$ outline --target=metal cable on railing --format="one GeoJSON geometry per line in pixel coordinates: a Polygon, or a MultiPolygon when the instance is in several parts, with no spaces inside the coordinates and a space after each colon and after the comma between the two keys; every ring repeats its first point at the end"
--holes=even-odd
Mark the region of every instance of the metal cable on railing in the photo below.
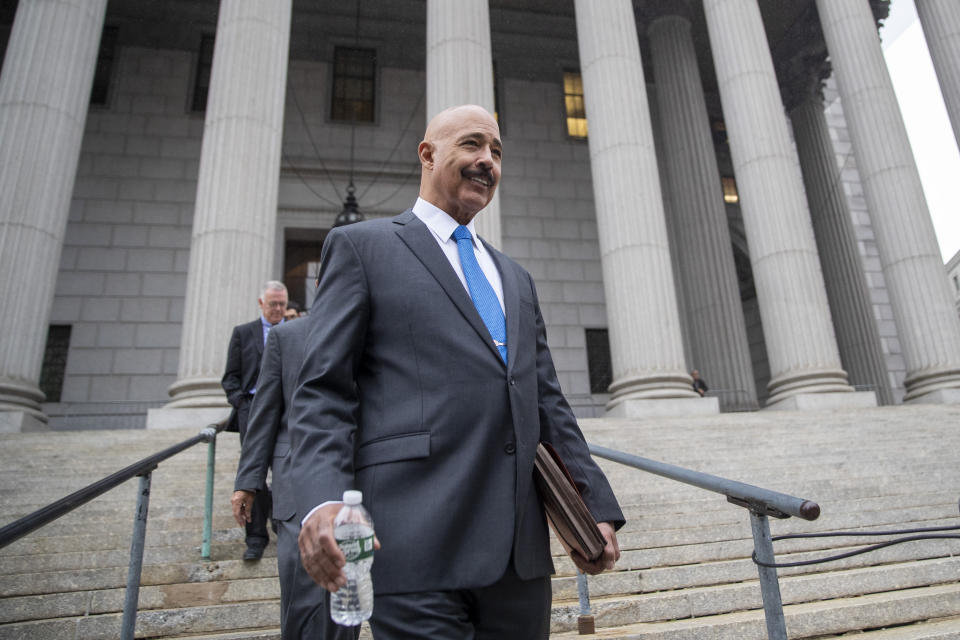
{"type": "Polygon", "coordinates": [[[6,547],[26,535],[67,514],[97,497],[135,477],[140,478],[135,515],[121,630],[121,640],[133,640],[135,634],[136,616],[143,557],[152,473],[160,463],[201,442],[208,442],[208,451],[202,557],[209,560],[212,523],[213,487],[216,435],[226,428],[227,421],[223,420],[204,429],[197,435],[145,458],[5,526],[0,529],[0,548],[6,547]]]}
{"type": "MultiPolygon", "coordinates": [[[[794,516],[810,521],[818,519],[821,507],[815,502],[716,476],[644,458],[601,446],[590,444],[589,449],[593,455],[680,482],[725,495],[730,503],[749,509],[754,543],[754,558],[759,558],[758,569],[767,630],[769,640],[787,640],[782,603],[774,558],[773,546],[767,517],[787,518],[794,516]]],[[[586,593],[585,577],[578,573],[578,583],[583,579],[584,585],[581,593],[586,593]]],[[[581,599],[581,613],[585,610],[581,599]]],[[[585,608],[589,614],[589,602],[585,608]]]]}
{"type": "Polygon", "coordinates": [[[793,539],[840,537],[878,537],[898,535],[903,537],[888,541],[874,544],[858,549],[826,557],[808,560],[782,563],[768,563],[758,560],[755,553],[752,557],[754,562],[760,566],[776,568],[782,568],[807,566],[835,561],[904,543],[925,540],[960,539],[960,534],[943,534],[935,532],[952,531],[960,531],[960,526],[932,527],[883,531],[846,531],[782,535],[773,537],[771,541],[793,539]]]}

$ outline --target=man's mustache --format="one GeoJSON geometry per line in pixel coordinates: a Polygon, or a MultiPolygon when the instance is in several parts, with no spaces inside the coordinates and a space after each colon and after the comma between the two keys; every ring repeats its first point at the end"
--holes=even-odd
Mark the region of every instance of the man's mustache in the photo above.
{"type": "Polygon", "coordinates": [[[479,168],[477,169],[471,169],[469,168],[462,171],[462,175],[468,179],[475,178],[482,178],[491,186],[495,185],[496,183],[491,170],[479,168]]]}

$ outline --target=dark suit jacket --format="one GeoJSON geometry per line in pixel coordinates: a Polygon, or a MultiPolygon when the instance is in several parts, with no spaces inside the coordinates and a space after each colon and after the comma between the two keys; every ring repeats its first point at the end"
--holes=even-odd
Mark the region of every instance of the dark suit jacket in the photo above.
{"type": "Polygon", "coordinates": [[[245,433],[249,406],[251,399],[250,390],[255,389],[260,370],[261,358],[264,346],[261,320],[258,316],[257,320],[234,327],[229,344],[227,361],[224,375],[221,382],[229,403],[233,407],[228,424],[228,430],[240,432],[241,443],[245,433]]]}
{"type": "Polygon", "coordinates": [[[380,594],[483,587],[502,578],[510,560],[523,580],[553,573],[545,515],[533,482],[533,465],[538,441],[550,441],[565,460],[596,520],[622,525],[623,517],[609,484],[591,456],[558,383],[532,279],[518,264],[487,245],[501,274],[505,301],[509,363],[505,366],[467,292],[427,227],[409,210],[391,220],[377,220],[334,229],[325,241],[318,297],[308,319],[310,327],[305,358],[289,421],[294,482],[300,514],[327,500],[339,500],[345,488],[361,489],[382,546],[372,566],[375,591],[380,594]]]}
{"type": "Polygon", "coordinates": [[[259,378],[256,383],[256,392],[250,410],[235,482],[235,490],[254,491],[265,485],[268,465],[273,470],[273,518],[283,521],[295,516],[295,503],[292,492],[287,424],[288,411],[302,361],[308,323],[303,319],[278,325],[271,329],[264,350],[259,378]]]}

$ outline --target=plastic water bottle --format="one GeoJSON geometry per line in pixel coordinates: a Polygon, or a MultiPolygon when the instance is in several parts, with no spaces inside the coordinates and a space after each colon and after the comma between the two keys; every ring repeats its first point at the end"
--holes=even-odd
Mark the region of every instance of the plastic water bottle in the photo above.
{"type": "Polygon", "coordinates": [[[343,493],[343,507],[336,516],[334,523],[334,532],[336,540],[346,559],[343,569],[347,579],[347,583],[330,595],[331,619],[338,624],[346,626],[355,626],[371,617],[373,608],[373,588],[370,571],[373,563],[374,543],[374,531],[372,519],[362,505],[362,491],[348,490],[343,493]]]}

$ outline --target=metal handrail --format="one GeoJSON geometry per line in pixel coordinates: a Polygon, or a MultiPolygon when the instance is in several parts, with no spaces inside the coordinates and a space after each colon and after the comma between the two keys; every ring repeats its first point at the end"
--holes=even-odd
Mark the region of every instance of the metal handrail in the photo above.
{"type": "Polygon", "coordinates": [[[793,516],[810,521],[816,520],[820,514],[820,506],[811,501],[747,484],[665,463],[652,460],[601,446],[590,444],[589,449],[593,455],[600,457],[687,484],[725,495],[733,503],[779,518],[793,516]]]}
{"type": "MultiPolygon", "coordinates": [[[[588,444],[590,451],[593,455],[680,482],[725,495],[728,501],[749,510],[756,558],[765,564],[774,564],[774,551],[767,516],[779,518],[798,517],[809,521],[816,520],[820,514],[820,506],[815,502],[705,473],[644,458],[598,445],[588,444]]],[[[769,640],[787,640],[786,629],[776,568],[758,564],[758,570],[767,629],[769,640]]],[[[589,602],[584,605],[583,596],[586,592],[586,577],[578,573],[578,585],[581,595],[581,614],[589,616],[589,602]]]]}
{"type": "Polygon", "coordinates": [[[0,529],[0,548],[4,548],[24,536],[67,514],[97,497],[135,477],[140,478],[131,549],[121,628],[121,640],[133,640],[135,633],[136,615],[143,558],[151,479],[152,473],[160,463],[201,442],[208,442],[208,460],[206,475],[206,492],[202,554],[205,559],[209,559],[212,522],[213,483],[216,436],[227,427],[227,419],[204,428],[198,435],[145,458],[5,526],[0,529]]]}

